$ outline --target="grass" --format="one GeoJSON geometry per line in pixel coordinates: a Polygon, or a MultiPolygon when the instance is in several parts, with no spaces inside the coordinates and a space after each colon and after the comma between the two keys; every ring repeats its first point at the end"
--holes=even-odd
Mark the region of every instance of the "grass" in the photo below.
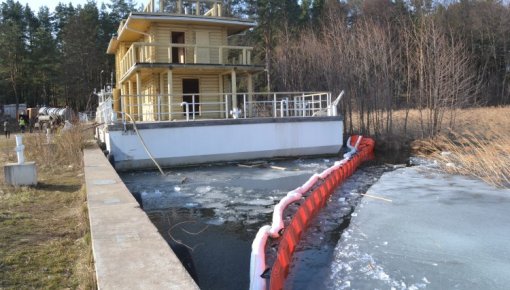
{"type": "MultiPolygon", "coordinates": [[[[500,187],[510,187],[510,133],[510,107],[488,107],[465,109],[445,112],[441,130],[433,137],[423,137],[420,119],[420,112],[416,110],[409,110],[407,126],[404,126],[406,114],[405,110],[393,112],[392,134],[380,134],[376,136],[376,153],[381,160],[387,162],[402,162],[411,154],[435,159],[439,161],[443,170],[447,172],[472,176],[483,180],[490,184],[500,187]]],[[[359,123],[359,116],[355,114],[353,118],[354,132],[360,132],[359,123]]],[[[374,135],[371,131],[370,135],[374,135]]]]}
{"type": "MultiPolygon", "coordinates": [[[[81,150],[87,137],[78,129],[56,136],[52,146],[44,145],[45,136],[41,134],[24,134],[24,141],[26,148],[26,160],[37,162],[39,184],[35,187],[23,187],[15,188],[1,183],[0,192],[0,289],[25,289],[29,288],[46,289],[64,288],[81,289],[94,289],[95,285],[89,226],[83,175],[81,150]]],[[[3,163],[15,161],[16,156],[14,150],[15,142],[13,137],[6,139],[2,135],[0,157],[3,163]]],[[[3,171],[0,178],[3,182],[3,171]]]]}
{"type": "Polygon", "coordinates": [[[463,110],[457,114],[456,126],[445,131],[432,138],[416,140],[413,145],[415,153],[422,156],[431,157],[439,161],[443,169],[447,172],[473,176],[483,180],[490,184],[500,187],[510,187],[510,144],[510,107],[486,108],[463,110]]]}
{"type": "MultiPolygon", "coordinates": [[[[414,140],[411,145],[413,154],[438,160],[443,170],[447,172],[472,176],[483,180],[490,184],[500,187],[510,187],[510,143],[510,107],[493,107],[489,108],[477,108],[454,111],[455,121],[455,126],[451,128],[444,128],[438,135],[431,138],[421,138],[417,132],[417,126],[409,126],[414,140]]],[[[410,123],[415,125],[419,123],[417,111],[410,111],[410,123]]],[[[450,124],[450,114],[446,114],[445,124],[450,124]]]]}

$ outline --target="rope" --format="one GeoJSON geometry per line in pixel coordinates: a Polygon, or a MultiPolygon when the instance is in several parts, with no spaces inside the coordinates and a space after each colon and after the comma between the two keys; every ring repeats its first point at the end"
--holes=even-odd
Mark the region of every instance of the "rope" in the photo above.
{"type": "Polygon", "coordinates": [[[134,130],[139,138],[141,143],[142,143],[144,149],[150,158],[154,163],[162,175],[165,176],[165,174],[164,172],[155,159],[150,152],[145,143],[142,137],[137,128],[135,120],[128,113],[122,112],[122,114],[124,114],[129,117],[129,118],[133,124],[133,126],[134,130]]]}

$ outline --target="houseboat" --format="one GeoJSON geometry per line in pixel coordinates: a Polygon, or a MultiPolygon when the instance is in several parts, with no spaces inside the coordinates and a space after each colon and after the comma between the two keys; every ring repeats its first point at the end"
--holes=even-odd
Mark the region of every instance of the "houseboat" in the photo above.
{"type": "Polygon", "coordinates": [[[98,138],[105,144],[110,159],[118,170],[154,168],[154,160],[162,167],[263,158],[332,154],[339,152],[343,141],[343,122],[336,109],[339,99],[333,100],[330,92],[254,92],[253,76],[264,71],[264,67],[253,62],[253,47],[229,45],[229,38],[254,28],[257,24],[253,20],[230,17],[225,14],[222,1],[200,0],[149,0],[142,12],[133,12],[120,23],[117,33],[110,42],[106,53],[115,55],[115,88],[100,91],[97,120],[100,125],[97,129],[98,138]]]}

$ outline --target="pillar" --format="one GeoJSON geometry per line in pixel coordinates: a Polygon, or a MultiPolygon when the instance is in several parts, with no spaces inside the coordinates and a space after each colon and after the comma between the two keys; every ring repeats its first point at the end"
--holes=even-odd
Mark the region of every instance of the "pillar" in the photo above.
{"type": "Polygon", "coordinates": [[[169,69],[167,73],[167,83],[168,101],[168,113],[169,111],[168,119],[171,120],[172,120],[172,110],[173,88],[173,74],[172,70],[169,69]]]}
{"type": "Polygon", "coordinates": [[[142,96],[142,87],[141,72],[139,71],[137,72],[136,73],[136,89],[137,107],[137,111],[136,109],[137,115],[136,120],[141,121],[143,120],[143,116],[142,103],[143,105],[142,96]]]}
{"type": "Polygon", "coordinates": [[[127,96],[128,102],[128,107],[126,108],[126,112],[132,116],[135,114],[135,108],[136,100],[134,94],[134,84],[132,81],[128,81],[128,98],[127,96]]]}

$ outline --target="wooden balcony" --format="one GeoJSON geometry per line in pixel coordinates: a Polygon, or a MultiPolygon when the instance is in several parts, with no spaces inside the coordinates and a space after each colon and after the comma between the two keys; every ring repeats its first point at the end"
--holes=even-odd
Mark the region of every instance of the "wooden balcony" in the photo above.
{"type": "Polygon", "coordinates": [[[254,47],[238,46],[208,46],[193,44],[173,44],[151,43],[137,42],[139,43],[133,43],[120,62],[121,76],[123,77],[129,72],[131,68],[137,64],[163,63],[174,64],[186,64],[193,65],[197,64],[220,65],[251,65],[252,51],[254,47]]]}

